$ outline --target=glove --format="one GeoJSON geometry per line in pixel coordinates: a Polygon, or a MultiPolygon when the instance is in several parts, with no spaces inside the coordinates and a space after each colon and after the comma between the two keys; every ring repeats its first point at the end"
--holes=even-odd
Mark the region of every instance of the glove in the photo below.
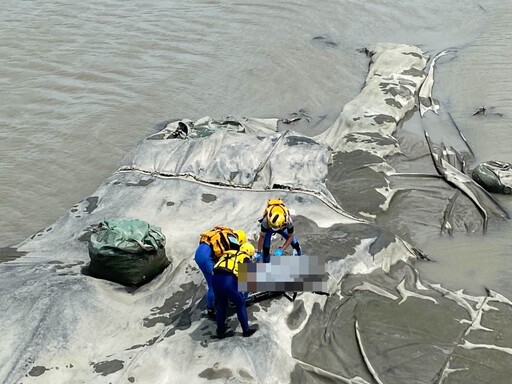
{"type": "Polygon", "coordinates": [[[256,262],[260,262],[262,259],[262,253],[260,252],[256,252],[254,256],[254,261],[256,262]]]}
{"type": "Polygon", "coordinates": [[[283,254],[283,250],[282,248],[278,248],[274,253],[274,256],[282,256],[283,254]]]}

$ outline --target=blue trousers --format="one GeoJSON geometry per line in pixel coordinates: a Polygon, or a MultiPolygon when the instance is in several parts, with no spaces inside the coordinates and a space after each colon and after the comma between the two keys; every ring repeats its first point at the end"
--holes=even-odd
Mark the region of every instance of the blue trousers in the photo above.
{"type": "Polygon", "coordinates": [[[217,330],[225,333],[226,327],[226,318],[229,301],[231,301],[236,307],[237,316],[243,331],[245,332],[249,330],[248,318],[245,301],[242,293],[238,291],[238,286],[237,279],[234,274],[230,273],[215,272],[213,278],[213,288],[215,295],[216,320],[217,330]]]}
{"type": "MultiPolygon", "coordinates": [[[[280,234],[286,241],[290,235],[289,236],[288,231],[286,228],[281,230],[275,231],[269,229],[265,234],[263,247],[262,251],[263,261],[265,263],[270,263],[270,248],[271,238],[274,233],[280,234]]],[[[292,235],[293,239],[291,243],[291,247],[295,249],[298,255],[302,254],[301,248],[295,235],[292,235]]]]}
{"type": "Polygon", "coordinates": [[[212,284],[214,263],[212,251],[211,247],[205,243],[200,243],[196,250],[194,259],[197,264],[202,272],[205,278],[207,285],[207,292],[206,296],[207,308],[214,308],[215,297],[212,284]]]}

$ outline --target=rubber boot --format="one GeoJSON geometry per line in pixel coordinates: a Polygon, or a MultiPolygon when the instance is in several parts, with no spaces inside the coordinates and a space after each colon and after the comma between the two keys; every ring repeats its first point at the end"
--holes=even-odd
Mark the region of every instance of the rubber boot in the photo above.
{"type": "Polygon", "coordinates": [[[243,337],[249,337],[251,336],[257,331],[258,327],[256,326],[252,327],[249,327],[249,329],[245,331],[243,331],[243,337]]]}

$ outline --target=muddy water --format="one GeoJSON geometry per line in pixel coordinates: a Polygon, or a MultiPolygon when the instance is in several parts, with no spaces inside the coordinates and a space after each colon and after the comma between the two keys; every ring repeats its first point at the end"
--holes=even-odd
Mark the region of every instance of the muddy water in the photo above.
{"type": "MultiPolygon", "coordinates": [[[[512,161],[509,134],[512,118],[512,56],[508,22],[512,17],[512,6],[499,1],[403,2],[322,1],[321,5],[308,1],[190,1],[185,4],[177,1],[129,2],[95,1],[83,3],[67,0],[37,2],[5,0],[0,11],[0,86],[0,234],[0,246],[15,244],[53,222],[73,205],[93,192],[102,181],[114,171],[124,154],[162,122],[172,118],[237,115],[260,117],[284,117],[303,108],[312,122],[298,128],[315,135],[333,123],[344,104],[359,93],[367,73],[368,59],[358,50],[380,41],[414,44],[433,54],[451,48],[452,53],[439,60],[434,93],[444,111],[449,111],[462,129],[480,161],[492,159],[512,161]],[[479,106],[493,107],[487,116],[471,116],[479,106]]],[[[464,234],[436,239],[417,237],[420,244],[437,262],[420,266],[428,278],[479,291],[491,281],[494,289],[512,290],[505,277],[512,267],[508,258],[512,235],[510,224],[499,224],[485,236],[464,234]]],[[[498,197],[511,213],[512,203],[508,197],[498,197]]]]}
{"type": "MultiPolygon", "coordinates": [[[[474,166],[483,161],[496,160],[512,162],[512,140],[510,134],[512,123],[512,43],[506,31],[510,29],[512,10],[510,6],[501,7],[496,3],[483,3],[481,5],[489,19],[476,38],[467,45],[457,47],[457,54],[442,59],[437,72],[435,89],[438,98],[457,123],[475,153],[474,166]],[[486,115],[472,115],[482,105],[488,110],[486,115]]],[[[502,222],[491,225],[486,234],[458,234],[452,238],[444,236],[434,239],[425,239],[422,246],[436,259],[436,263],[422,264],[420,268],[424,276],[440,282],[453,289],[465,287],[468,291],[482,295],[484,288],[492,288],[512,298],[512,285],[509,280],[512,273],[512,226],[510,222],[502,222]]],[[[512,215],[512,196],[494,195],[503,207],[512,215]]],[[[463,147],[459,138],[459,148],[463,147]]]]}

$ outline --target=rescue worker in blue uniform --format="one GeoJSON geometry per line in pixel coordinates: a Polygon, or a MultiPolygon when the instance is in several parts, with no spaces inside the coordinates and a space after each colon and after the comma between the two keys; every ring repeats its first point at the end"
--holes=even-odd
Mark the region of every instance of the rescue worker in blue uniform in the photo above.
{"type": "Polygon", "coordinates": [[[216,263],[213,270],[213,288],[215,296],[216,320],[217,330],[216,328],[217,337],[222,338],[226,335],[226,318],[229,301],[235,305],[238,319],[242,328],[244,338],[248,337],[255,333],[257,328],[249,326],[247,313],[245,299],[242,293],[238,291],[238,276],[239,264],[252,262],[252,258],[255,252],[254,246],[250,242],[246,242],[240,246],[239,251],[227,251],[216,263]]]}
{"type": "Polygon", "coordinates": [[[246,233],[242,230],[232,230],[231,228],[222,226],[216,226],[211,230],[201,233],[198,247],[195,252],[194,260],[204,275],[207,285],[206,301],[207,307],[207,316],[213,320],[215,317],[215,297],[212,285],[214,262],[228,250],[238,250],[241,244],[246,243],[246,233]]]}
{"type": "Polygon", "coordinates": [[[267,200],[267,206],[264,212],[263,216],[260,220],[260,231],[255,259],[257,261],[263,260],[264,264],[270,262],[270,246],[272,235],[277,232],[285,241],[283,245],[275,251],[274,256],[281,256],[289,245],[296,251],[297,255],[302,255],[302,251],[299,243],[294,233],[294,224],[286,206],[282,200],[279,199],[267,200]]]}

